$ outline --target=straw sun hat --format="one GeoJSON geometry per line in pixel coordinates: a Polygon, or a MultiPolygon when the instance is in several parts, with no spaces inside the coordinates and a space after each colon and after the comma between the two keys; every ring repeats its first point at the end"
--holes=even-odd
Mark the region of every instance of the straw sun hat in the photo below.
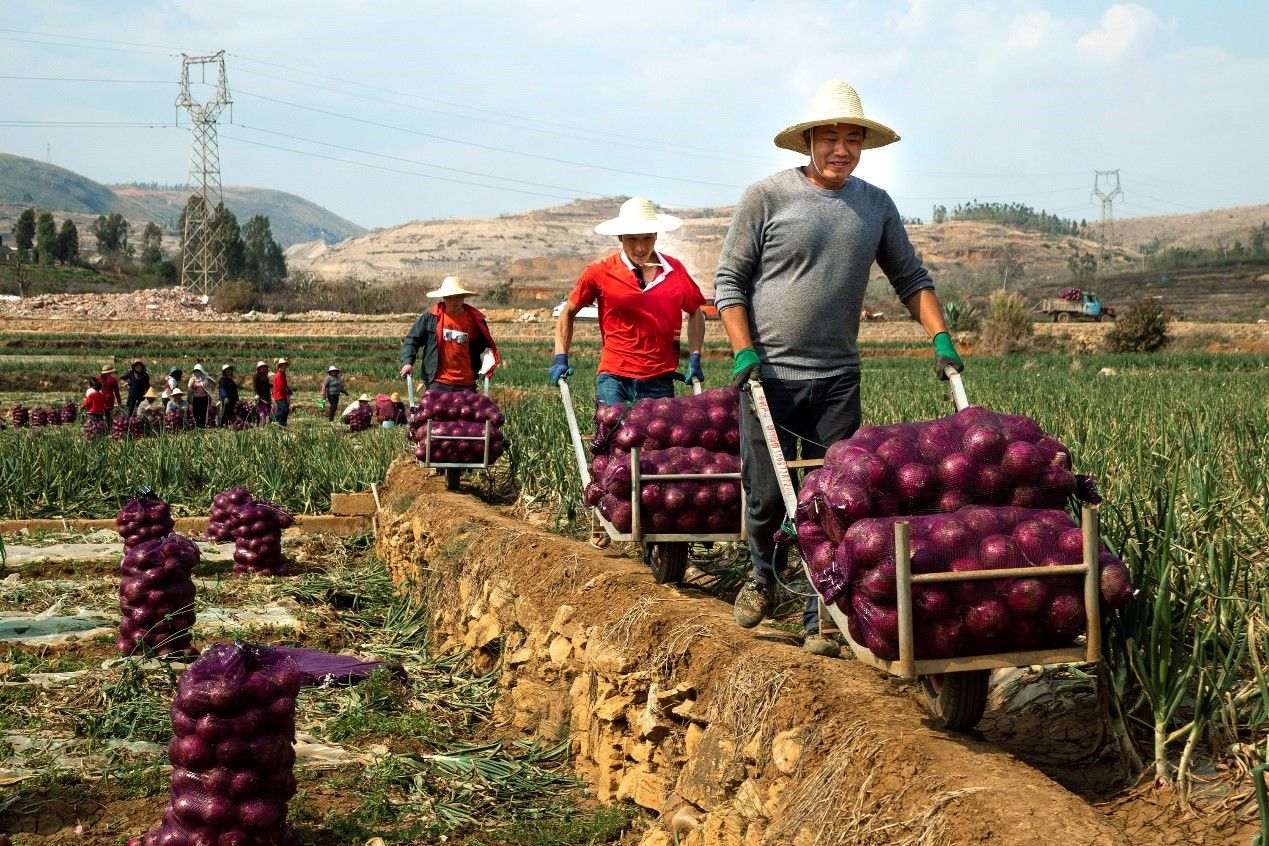
{"type": "Polygon", "coordinates": [[[102,375],[114,373],[116,369],[111,365],[103,365],[100,372],[102,375]]]}
{"type": "Polygon", "coordinates": [[[810,155],[810,148],[803,134],[807,129],[838,124],[852,124],[866,128],[867,132],[862,144],[863,149],[877,148],[900,140],[900,136],[887,126],[865,117],[860,99],[854,88],[843,81],[834,79],[823,84],[816,93],[808,110],[806,119],[787,128],[775,136],[774,142],[777,147],[806,155],[810,155]]]}
{"type": "Polygon", "coordinates": [[[474,292],[465,288],[457,276],[446,276],[443,281],[441,287],[425,295],[430,298],[442,298],[450,296],[457,296],[474,295],[474,292]]]}
{"type": "Polygon", "coordinates": [[[627,235],[657,234],[672,231],[679,228],[683,223],[679,218],[666,214],[658,213],[650,200],[640,197],[632,197],[621,205],[618,216],[596,225],[594,230],[597,234],[618,236],[627,235]]]}

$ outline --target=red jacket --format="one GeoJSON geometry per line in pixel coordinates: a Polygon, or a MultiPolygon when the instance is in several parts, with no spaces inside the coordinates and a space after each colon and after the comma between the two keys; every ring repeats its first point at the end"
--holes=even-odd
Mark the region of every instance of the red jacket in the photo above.
{"type": "Polygon", "coordinates": [[[106,396],[104,392],[95,388],[89,390],[82,404],[87,413],[95,415],[104,415],[107,408],[106,400],[106,396]]]}
{"type": "Polygon", "coordinates": [[[274,375],[272,389],[272,399],[275,401],[289,399],[290,392],[285,370],[278,369],[274,375]]]}
{"type": "Polygon", "coordinates": [[[100,379],[104,396],[106,409],[110,409],[123,404],[118,380],[114,375],[109,373],[101,376],[100,379]]]}

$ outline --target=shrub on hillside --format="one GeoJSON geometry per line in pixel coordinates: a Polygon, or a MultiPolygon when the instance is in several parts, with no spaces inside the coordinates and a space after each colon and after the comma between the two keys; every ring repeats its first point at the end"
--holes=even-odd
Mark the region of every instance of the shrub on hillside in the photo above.
{"type": "Polygon", "coordinates": [[[982,347],[985,352],[1003,354],[1028,350],[1034,333],[1034,317],[1021,295],[1016,292],[996,291],[990,296],[982,330],[982,347]]]}
{"type": "Polygon", "coordinates": [[[259,308],[260,304],[260,295],[251,283],[246,281],[234,281],[223,284],[212,296],[210,302],[214,309],[223,313],[243,313],[259,308]]]}
{"type": "Polygon", "coordinates": [[[1113,328],[1106,335],[1107,347],[1110,352],[1153,352],[1165,346],[1169,340],[1168,326],[1171,316],[1158,298],[1144,297],[1131,305],[1118,317],[1113,328]]]}

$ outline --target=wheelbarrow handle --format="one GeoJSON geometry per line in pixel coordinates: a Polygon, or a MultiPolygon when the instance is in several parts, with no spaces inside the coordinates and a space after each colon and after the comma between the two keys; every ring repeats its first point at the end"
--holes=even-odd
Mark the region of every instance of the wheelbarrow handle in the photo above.
{"type": "Polygon", "coordinates": [[[969,402],[964,387],[961,375],[953,367],[949,366],[945,368],[945,374],[951,387],[953,400],[956,408],[959,411],[969,406],[969,402]]]}
{"type": "Polygon", "coordinates": [[[412,374],[407,374],[406,378],[406,382],[409,406],[411,408],[416,407],[415,398],[413,377],[412,374]]]}

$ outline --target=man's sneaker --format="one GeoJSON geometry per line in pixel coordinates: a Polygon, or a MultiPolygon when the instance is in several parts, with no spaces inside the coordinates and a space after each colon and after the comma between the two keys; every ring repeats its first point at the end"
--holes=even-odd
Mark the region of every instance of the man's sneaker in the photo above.
{"type": "Polygon", "coordinates": [[[807,633],[803,645],[804,651],[810,654],[833,658],[839,657],[841,653],[840,645],[835,641],[816,633],[807,633]]]}
{"type": "Polygon", "coordinates": [[[759,583],[753,579],[749,579],[744,585],[737,596],[734,606],[734,615],[737,622],[742,628],[752,628],[758,625],[768,614],[770,605],[769,592],[766,586],[759,583]]]}

